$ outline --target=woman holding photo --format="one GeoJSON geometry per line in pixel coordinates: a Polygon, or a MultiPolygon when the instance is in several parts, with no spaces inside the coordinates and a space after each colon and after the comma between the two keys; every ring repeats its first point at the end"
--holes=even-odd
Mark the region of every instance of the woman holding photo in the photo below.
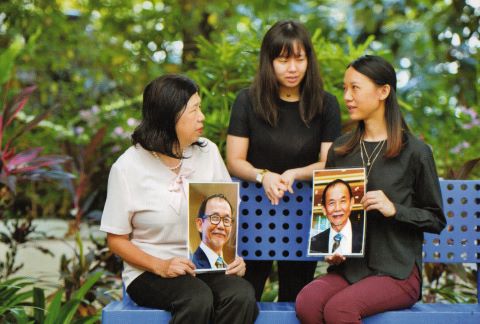
{"type": "Polygon", "coordinates": [[[109,174],[107,197],[102,217],[100,229],[107,232],[108,247],[125,261],[122,277],[127,292],[133,301],[141,306],[164,309],[172,313],[171,323],[253,323],[258,311],[252,286],[242,278],[245,272],[245,263],[241,257],[236,257],[226,268],[226,274],[194,274],[195,266],[188,258],[187,239],[188,227],[186,190],[188,182],[220,182],[231,181],[215,143],[200,137],[203,129],[204,116],[201,110],[197,84],[181,75],[167,75],[154,80],[144,89],[143,98],[142,121],[132,135],[132,146],[125,151],[113,165],[109,174]]]}
{"type": "MultiPolygon", "coordinates": [[[[247,89],[241,90],[233,104],[227,138],[227,167],[232,175],[245,180],[261,183],[269,200],[275,205],[279,204],[286,190],[293,192],[292,186],[295,180],[310,180],[314,169],[323,169],[329,147],[340,134],[340,116],[338,103],[335,97],[324,90],[314,50],[308,33],[304,26],[294,21],[289,20],[278,22],[271,27],[264,36],[261,46],[258,71],[252,85],[247,89]]],[[[300,289],[313,279],[316,262],[278,261],[279,289],[278,301],[294,301],[300,289]]],[[[265,283],[272,269],[272,261],[247,261],[247,269],[246,278],[254,285],[257,301],[261,298],[265,283]]]]}
{"type": "Polygon", "coordinates": [[[422,245],[424,232],[440,233],[447,223],[442,209],[442,201],[437,173],[431,149],[411,134],[402,116],[396,96],[396,75],[392,66],[381,57],[366,55],[349,64],[344,77],[344,99],[351,119],[358,122],[356,130],[343,136],[335,141],[328,154],[326,168],[365,167],[367,176],[366,193],[361,202],[367,212],[366,242],[364,258],[346,258],[338,253],[324,258],[329,263],[328,274],[315,280],[304,288],[297,297],[296,304],[297,315],[302,323],[361,323],[362,318],[384,311],[411,307],[421,296],[422,245]]]}

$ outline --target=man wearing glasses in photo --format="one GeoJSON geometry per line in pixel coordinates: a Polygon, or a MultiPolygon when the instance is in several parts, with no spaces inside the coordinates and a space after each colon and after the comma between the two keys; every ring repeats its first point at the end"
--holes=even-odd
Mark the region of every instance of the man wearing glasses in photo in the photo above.
{"type": "Polygon", "coordinates": [[[226,197],[222,194],[215,194],[205,198],[200,207],[198,212],[198,216],[195,221],[202,240],[199,246],[193,255],[192,260],[197,269],[224,269],[228,266],[223,257],[223,248],[230,238],[233,223],[232,206],[226,197]]]}

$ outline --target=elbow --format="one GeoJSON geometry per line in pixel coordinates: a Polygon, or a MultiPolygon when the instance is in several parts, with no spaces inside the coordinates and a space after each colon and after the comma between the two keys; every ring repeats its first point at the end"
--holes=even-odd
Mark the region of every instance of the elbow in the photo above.
{"type": "Polygon", "coordinates": [[[113,242],[114,240],[111,234],[108,233],[107,236],[107,245],[110,250],[110,251],[114,252],[114,244],[113,242]]]}
{"type": "Polygon", "coordinates": [[[122,245],[123,240],[128,240],[128,236],[126,237],[123,235],[117,235],[109,233],[107,235],[107,245],[111,252],[112,252],[117,255],[119,255],[119,249],[122,245]]]}
{"type": "MultiPolygon", "coordinates": [[[[446,221],[444,217],[440,218],[430,230],[429,232],[430,232],[434,234],[441,234],[441,233],[445,228],[447,224],[446,225],[446,221]]],[[[442,215],[443,217],[443,214],[442,215]]]]}

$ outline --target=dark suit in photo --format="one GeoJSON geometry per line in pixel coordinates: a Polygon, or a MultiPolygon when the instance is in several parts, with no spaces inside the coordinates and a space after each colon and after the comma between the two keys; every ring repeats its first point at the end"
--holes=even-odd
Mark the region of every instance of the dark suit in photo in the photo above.
{"type": "MultiPolygon", "coordinates": [[[[358,217],[354,212],[350,216],[350,221],[352,228],[352,253],[361,253],[362,251],[363,236],[364,220],[364,216],[358,217]]],[[[329,253],[328,249],[329,247],[329,242],[330,228],[312,237],[310,243],[310,253],[329,253]]]]}
{"type": "Polygon", "coordinates": [[[199,246],[194,253],[192,257],[192,261],[195,265],[197,269],[212,269],[213,267],[211,266],[207,256],[200,246],[199,246]]]}

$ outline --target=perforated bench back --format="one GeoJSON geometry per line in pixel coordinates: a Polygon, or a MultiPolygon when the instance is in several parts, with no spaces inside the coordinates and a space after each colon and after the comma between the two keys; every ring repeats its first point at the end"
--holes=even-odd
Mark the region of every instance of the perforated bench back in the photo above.
{"type": "MultiPolygon", "coordinates": [[[[246,260],[318,260],[322,258],[306,257],[308,245],[309,221],[311,213],[312,186],[310,182],[296,182],[294,188],[294,194],[287,193],[278,206],[272,206],[264,193],[263,188],[258,184],[242,181],[240,188],[241,202],[239,212],[239,236],[238,253],[246,260]]],[[[424,255],[424,262],[475,263],[480,263],[480,180],[441,180],[442,197],[448,225],[441,235],[425,234],[424,255]]]]}
{"type": "Polygon", "coordinates": [[[240,188],[241,203],[239,210],[239,219],[238,254],[247,260],[318,260],[319,258],[306,257],[305,253],[308,247],[309,220],[311,215],[311,204],[312,184],[307,182],[296,182],[294,186],[294,194],[287,193],[277,207],[272,205],[264,193],[263,187],[255,183],[242,181],[240,188]]]}
{"type": "Polygon", "coordinates": [[[444,211],[447,219],[447,226],[440,235],[435,235],[426,233],[423,248],[425,262],[462,263],[480,263],[480,180],[440,180],[442,194],[444,211]]]}

